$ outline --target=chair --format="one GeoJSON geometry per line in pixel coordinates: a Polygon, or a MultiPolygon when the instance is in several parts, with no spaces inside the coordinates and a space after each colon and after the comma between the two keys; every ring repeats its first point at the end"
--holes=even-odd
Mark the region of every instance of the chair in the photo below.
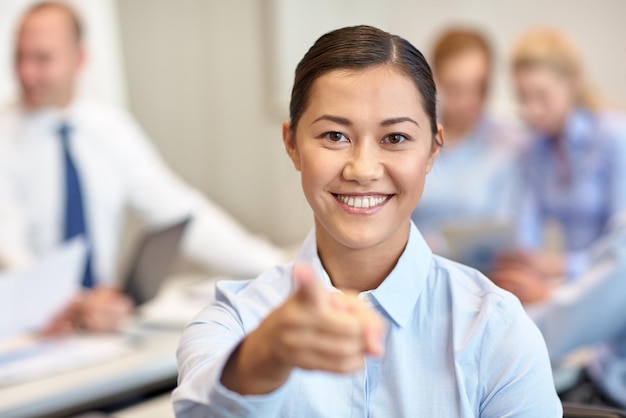
{"type": "Polygon", "coordinates": [[[601,407],[590,405],[576,404],[578,403],[563,402],[563,417],[566,418],[626,418],[626,411],[617,409],[601,407]]]}

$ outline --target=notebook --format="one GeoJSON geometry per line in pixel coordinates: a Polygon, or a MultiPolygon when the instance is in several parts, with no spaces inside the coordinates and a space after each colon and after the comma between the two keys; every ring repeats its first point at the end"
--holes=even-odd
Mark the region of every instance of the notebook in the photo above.
{"type": "Polygon", "coordinates": [[[149,232],[141,240],[131,263],[126,277],[122,282],[122,289],[138,306],[150,300],[156,296],[164,280],[169,276],[174,262],[179,253],[180,243],[184,232],[190,221],[190,217],[170,226],[149,232]]]}
{"type": "Polygon", "coordinates": [[[491,271],[495,257],[498,253],[515,248],[515,231],[513,225],[507,222],[499,221],[476,221],[474,222],[462,222],[446,225],[440,229],[449,249],[448,256],[453,260],[474,268],[486,274],[491,271]]]}

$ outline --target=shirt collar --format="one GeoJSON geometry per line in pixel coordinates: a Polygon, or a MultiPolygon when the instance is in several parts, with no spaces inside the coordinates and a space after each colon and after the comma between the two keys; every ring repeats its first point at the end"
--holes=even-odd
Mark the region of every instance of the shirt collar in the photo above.
{"type": "Polygon", "coordinates": [[[564,132],[566,143],[574,145],[581,145],[593,140],[593,119],[588,111],[580,108],[572,111],[566,122],[564,132]]]}
{"type": "Polygon", "coordinates": [[[305,261],[311,263],[312,266],[319,279],[328,287],[333,287],[329,276],[325,270],[318,255],[317,250],[315,227],[313,228],[307,236],[301,249],[297,257],[297,261],[305,261]]]}
{"type": "Polygon", "coordinates": [[[378,288],[368,292],[380,306],[401,329],[407,325],[416,303],[426,282],[432,264],[432,253],[416,226],[411,222],[409,238],[406,246],[395,267],[378,288]]]}
{"type": "Polygon", "coordinates": [[[71,104],[64,108],[47,107],[33,110],[29,109],[22,105],[22,113],[26,121],[44,131],[53,131],[55,132],[62,123],[66,123],[73,124],[78,106],[80,105],[74,100],[71,104]]]}
{"type": "MultiPolygon", "coordinates": [[[[402,328],[408,324],[411,314],[424,286],[431,267],[432,259],[432,252],[415,225],[411,222],[408,242],[395,267],[378,288],[361,293],[361,297],[366,299],[371,298],[368,302],[379,306],[392,320],[398,326],[402,328]]],[[[314,228],[307,237],[296,259],[310,262],[322,282],[329,287],[332,287],[332,283],[318,256],[314,228]]]]}

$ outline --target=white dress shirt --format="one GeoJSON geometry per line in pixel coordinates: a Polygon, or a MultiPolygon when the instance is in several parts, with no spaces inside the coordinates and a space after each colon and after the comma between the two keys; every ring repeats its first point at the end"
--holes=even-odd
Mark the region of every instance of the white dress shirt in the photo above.
{"type": "MultiPolygon", "coordinates": [[[[318,371],[294,370],[284,386],[266,395],[243,396],[229,390],[220,383],[222,370],[232,351],[248,333],[255,329],[271,310],[283,303],[292,291],[291,265],[273,268],[252,281],[230,281],[217,283],[216,302],[202,311],[185,329],[178,351],[179,385],[172,396],[177,417],[280,417],[303,418],[354,417],[436,417],[551,418],[562,417],[561,405],[554,388],[547,351],[540,334],[515,297],[496,286],[477,271],[432,254],[417,228],[412,225],[408,243],[395,267],[378,288],[360,294],[360,298],[383,317],[388,327],[382,358],[366,358],[364,370],[344,375],[318,371]]],[[[300,252],[299,259],[311,263],[324,285],[331,289],[332,284],[318,257],[315,235],[312,231],[300,252]]]]}
{"type": "Polygon", "coordinates": [[[88,102],[76,102],[66,109],[29,112],[16,105],[0,115],[0,251],[0,265],[9,268],[27,265],[43,252],[59,244],[63,239],[64,191],[65,183],[61,141],[58,134],[59,127],[64,120],[71,126],[70,148],[80,179],[89,239],[94,250],[93,269],[99,283],[113,281],[126,209],[131,207],[151,227],[166,226],[192,214],[193,220],[184,236],[183,251],[197,261],[230,274],[250,277],[283,260],[284,254],[266,241],[250,234],[226,213],[183,182],[169,170],[137,124],[125,112],[88,102]]]}
{"type": "Polygon", "coordinates": [[[594,247],[590,255],[590,266],[575,282],[569,282],[555,291],[547,302],[529,307],[528,312],[543,334],[552,360],[556,365],[568,354],[579,348],[599,344],[588,370],[595,383],[599,386],[615,401],[626,407],[626,211],[611,221],[611,232],[605,235],[594,247]]]}

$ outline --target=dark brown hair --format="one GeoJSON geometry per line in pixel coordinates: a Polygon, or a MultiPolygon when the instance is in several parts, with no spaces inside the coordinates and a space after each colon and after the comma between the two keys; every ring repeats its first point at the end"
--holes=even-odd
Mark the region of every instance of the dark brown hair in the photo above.
{"type": "Polygon", "coordinates": [[[413,80],[422,98],[422,105],[430,121],[433,140],[438,145],[436,138],[437,130],[436,107],[436,89],[431,70],[424,56],[414,46],[404,39],[370,26],[354,26],[334,30],[320,37],[308,51],[297,66],[290,104],[290,130],[295,132],[299,120],[307,107],[311,88],[316,79],[332,70],[345,69],[363,69],[380,65],[393,66],[413,80]]]}

